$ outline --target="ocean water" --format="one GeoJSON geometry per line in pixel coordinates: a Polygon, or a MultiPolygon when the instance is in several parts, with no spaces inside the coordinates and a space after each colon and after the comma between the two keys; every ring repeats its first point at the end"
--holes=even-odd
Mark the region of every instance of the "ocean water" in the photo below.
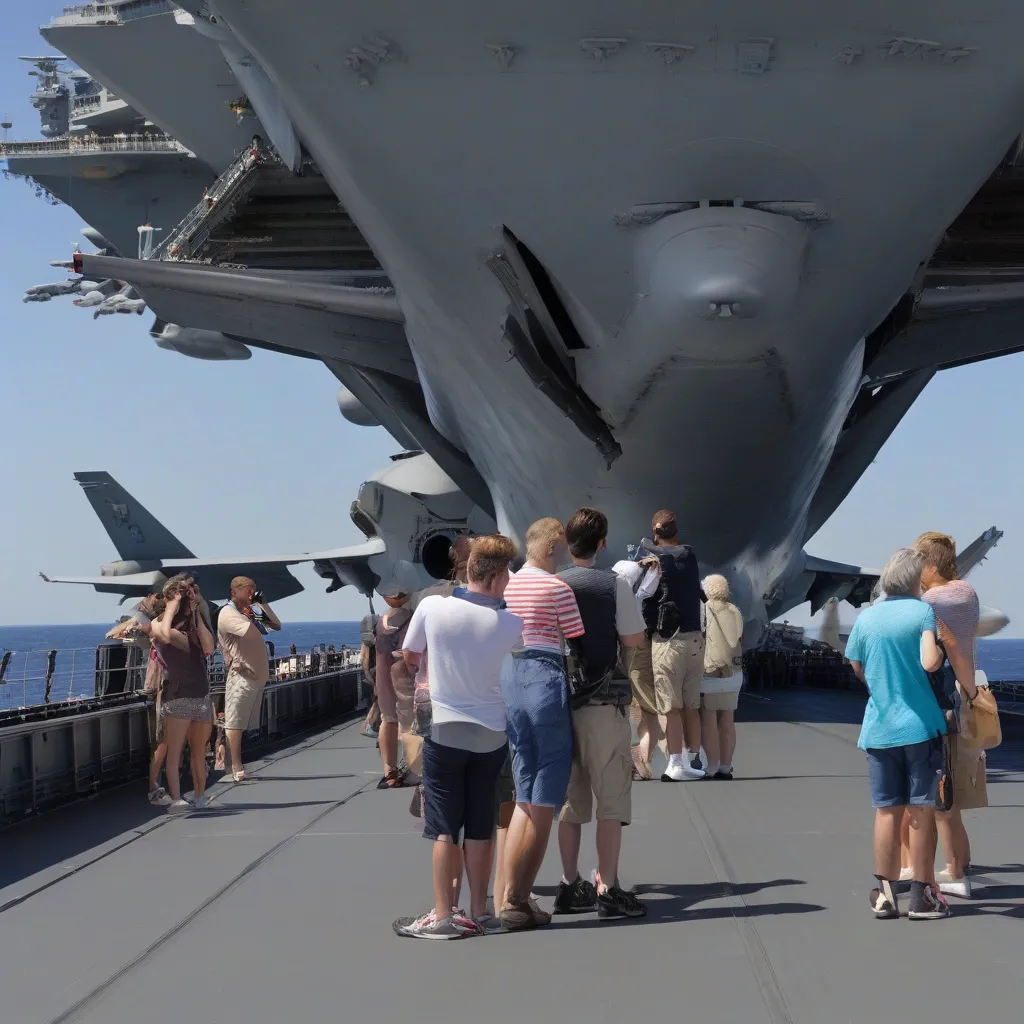
{"type": "MultiPolygon", "coordinates": [[[[48,650],[57,650],[50,701],[59,701],[93,694],[95,658],[95,648],[104,641],[105,633],[112,627],[108,624],[7,626],[0,627],[0,653],[12,651],[0,688],[0,711],[43,702],[48,650]]],[[[359,622],[325,621],[321,622],[284,622],[281,632],[268,634],[277,654],[286,654],[293,643],[300,654],[320,644],[356,647],[360,644],[359,622]]]]}
{"type": "MultiPolygon", "coordinates": [[[[58,650],[51,692],[52,701],[92,695],[96,646],[104,640],[110,624],[11,626],[0,627],[0,652],[12,651],[0,690],[0,710],[42,702],[45,687],[46,651],[58,650]]],[[[292,643],[301,654],[320,644],[354,647],[359,646],[359,623],[355,621],[324,621],[320,622],[284,622],[282,632],[269,635],[278,654],[286,653],[292,643]]],[[[1024,681],[1024,639],[995,639],[978,640],[978,664],[992,680],[1024,681]]]]}

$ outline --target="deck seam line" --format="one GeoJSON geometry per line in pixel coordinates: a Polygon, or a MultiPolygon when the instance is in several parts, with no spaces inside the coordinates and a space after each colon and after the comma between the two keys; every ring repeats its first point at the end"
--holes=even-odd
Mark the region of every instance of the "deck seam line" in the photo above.
{"type": "Polygon", "coordinates": [[[132,971],[148,962],[160,948],[183,931],[205,911],[236,887],[257,869],[276,855],[300,835],[368,789],[372,783],[368,782],[349,795],[333,803],[308,822],[256,858],[131,960],[62,1013],[51,1020],[49,1024],[68,1024],[81,1019],[83,1013],[103,1001],[119,983],[132,971]]]}
{"type": "Polygon", "coordinates": [[[684,783],[681,792],[686,810],[721,886],[740,935],[743,946],[765,1004],[771,1024],[796,1024],[782,990],[781,985],[743,897],[736,890],[736,881],[721,848],[700,808],[684,783]]]}

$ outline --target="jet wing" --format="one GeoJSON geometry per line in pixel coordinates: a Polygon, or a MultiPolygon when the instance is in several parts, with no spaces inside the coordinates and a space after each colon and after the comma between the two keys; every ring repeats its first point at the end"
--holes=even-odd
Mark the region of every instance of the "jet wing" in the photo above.
{"type": "Polygon", "coordinates": [[[1024,281],[991,278],[926,288],[916,308],[914,318],[906,330],[883,347],[864,369],[870,386],[928,369],[947,369],[1024,350],[1024,281]]]}
{"type": "Polygon", "coordinates": [[[314,358],[341,358],[360,366],[392,373],[413,382],[418,378],[406,337],[402,315],[394,294],[386,289],[343,286],[302,271],[243,270],[171,261],[120,259],[88,254],[75,255],[76,267],[88,269],[89,276],[109,276],[132,283],[160,319],[186,327],[219,332],[253,344],[314,358]]]}
{"type": "Polygon", "coordinates": [[[165,574],[160,571],[154,571],[118,576],[75,577],[65,576],[48,576],[42,573],[39,574],[42,579],[49,583],[79,584],[93,586],[97,592],[141,597],[162,586],[166,579],[165,574]]]}
{"type": "Polygon", "coordinates": [[[284,567],[310,561],[316,556],[309,553],[274,556],[257,556],[211,559],[195,558],[163,559],[163,568],[172,572],[226,567],[231,566],[251,566],[284,567]]]}
{"type": "Polygon", "coordinates": [[[187,572],[195,578],[206,596],[212,599],[225,599],[229,596],[231,579],[239,575],[251,576],[269,601],[275,601],[302,592],[304,586],[288,570],[287,566],[310,560],[309,556],[290,557],[279,561],[264,558],[212,560],[195,559],[163,564],[160,570],[120,575],[81,577],[39,575],[48,582],[90,585],[98,592],[140,597],[160,589],[168,578],[180,572],[187,572]]]}
{"type": "Polygon", "coordinates": [[[311,561],[311,556],[307,554],[211,559],[164,559],[161,570],[168,578],[180,572],[187,572],[196,579],[204,595],[211,599],[225,599],[229,597],[231,579],[240,575],[251,577],[268,601],[275,601],[302,592],[304,587],[289,570],[289,566],[311,561]]]}
{"type": "Polygon", "coordinates": [[[816,614],[831,598],[846,600],[856,608],[870,600],[871,592],[880,575],[879,571],[806,555],[805,572],[813,574],[813,579],[805,599],[811,603],[812,614],[816,614]]]}
{"type": "Polygon", "coordinates": [[[314,568],[318,575],[330,582],[326,592],[331,593],[349,584],[365,596],[371,596],[382,577],[370,567],[370,558],[386,554],[386,546],[384,540],[379,537],[372,537],[361,544],[332,550],[313,553],[308,557],[312,559],[314,568]]]}

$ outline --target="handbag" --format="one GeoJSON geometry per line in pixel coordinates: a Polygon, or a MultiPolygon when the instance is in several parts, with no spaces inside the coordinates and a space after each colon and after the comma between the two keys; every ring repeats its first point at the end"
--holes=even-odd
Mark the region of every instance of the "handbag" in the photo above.
{"type": "Polygon", "coordinates": [[[964,698],[960,718],[960,734],[965,745],[976,749],[987,750],[999,746],[1002,736],[997,702],[988,685],[987,677],[983,671],[978,670],[975,677],[977,696],[972,700],[964,698]]]}

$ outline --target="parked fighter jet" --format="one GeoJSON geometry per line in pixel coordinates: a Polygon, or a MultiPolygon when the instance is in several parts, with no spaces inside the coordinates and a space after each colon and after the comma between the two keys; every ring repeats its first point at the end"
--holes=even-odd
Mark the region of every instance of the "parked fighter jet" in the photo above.
{"type": "Polygon", "coordinates": [[[76,277],[62,281],[37,285],[26,289],[22,302],[46,302],[56,297],[79,293],[82,284],[95,286],[95,282],[87,281],[80,277],[76,277]]]}
{"type": "Polygon", "coordinates": [[[145,300],[139,297],[137,292],[129,286],[125,286],[118,292],[103,299],[98,305],[93,314],[93,320],[103,315],[111,315],[115,313],[134,313],[141,315],[145,312],[146,306],[145,300]]]}
{"type": "Polygon", "coordinates": [[[366,596],[398,586],[410,593],[445,577],[451,569],[448,554],[452,538],[468,533],[493,532],[495,523],[470,501],[427,455],[404,451],[362,485],[349,515],[366,539],[362,544],[329,550],[278,556],[200,559],[106,472],[81,472],[74,474],[115,546],[120,559],[102,566],[98,577],[50,577],[40,573],[45,581],[91,585],[98,592],[118,594],[125,600],[161,589],[167,578],[184,570],[199,578],[204,594],[213,601],[227,598],[231,577],[241,574],[253,577],[270,601],[301,592],[302,585],[289,570],[290,566],[312,560],[316,572],[330,583],[328,593],[350,584],[366,596]]]}

